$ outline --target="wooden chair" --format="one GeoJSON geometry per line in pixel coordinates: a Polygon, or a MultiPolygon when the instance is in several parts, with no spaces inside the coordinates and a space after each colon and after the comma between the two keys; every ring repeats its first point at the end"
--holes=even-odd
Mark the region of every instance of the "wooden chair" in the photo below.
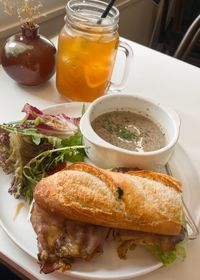
{"type": "Polygon", "coordinates": [[[174,55],[174,57],[182,60],[186,60],[185,59],[189,54],[193,47],[200,37],[200,14],[193,22],[188,29],[174,55]]]}

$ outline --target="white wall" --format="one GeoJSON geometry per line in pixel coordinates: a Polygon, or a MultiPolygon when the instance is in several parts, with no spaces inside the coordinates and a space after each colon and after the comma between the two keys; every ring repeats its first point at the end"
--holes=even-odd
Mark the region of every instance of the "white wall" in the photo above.
{"type": "MultiPolygon", "coordinates": [[[[46,21],[50,19],[64,14],[65,12],[64,8],[68,0],[40,0],[43,6],[41,10],[41,13],[46,14],[46,16],[42,17],[37,21],[40,23],[46,21]]],[[[9,36],[10,34],[15,32],[19,30],[19,26],[20,24],[17,15],[10,16],[8,15],[4,12],[2,3],[0,3],[0,39],[9,36]]],[[[133,19],[135,17],[135,9],[138,14],[138,10],[137,7],[135,8],[137,9],[133,8],[136,6],[143,6],[145,5],[142,3],[151,4],[153,0],[116,0],[116,4],[120,11],[122,10],[124,6],[131,5],[133,14],[132,13],[132,17],[133,19]]],[[[111,0],[104,0],[102,1],[108,2],[111,0]]],[[[123,19],[126,20],[126,18],[123,19]]],[[[8,0],[11,1],[13,0],[8,0]]]]}
{"type": "MultiPolygon", "coordinates": [[[[120,17],[119,32],[121,36],[127,38],[145,45],[150,45],[152,34],[154,34],[155,25],[159,27],[158,12],[159,8],[164,0],[161,1],[160,5],[156,5],[153,0],[117,0],[116,4],[120,11],[120,17]]],[[[56,35],[64,24],[64,20],[63,20],[65,12],[64,8],[68,0],[39,0],[43,3],[42,13],[46,14],[46,16],[39,19],[40,27],[40,33],[48,37],[51,37],[56,35]]],[[[5,38],[16,32],[20,30],[19,26],[20,26],[19,20],[17,19],[17,15],[13,16],[9,16],[4,13],[2,4],[0,2],[0,46],[5,40],[5,38]]],[[[107,2],[110,0],[102,0],[107,2]]]]}
{"type": "MultiPolygon", "coordinates": [[[[41,10],[41,14],[46,14],[46,16],[40,18],[39,21],[40,22],[48,20],[53,17],[57,16],[64,13],[64,8],[67,2],[67,0],[40,0],[43,6],[41,10]]],[[[2,3],[0,3],[0,38],[6,37],[9,33],[16,32],[14,31],[18,30],[20,24],[17,15],[10,16],[5,13],[3,7],[2,3]]]]}

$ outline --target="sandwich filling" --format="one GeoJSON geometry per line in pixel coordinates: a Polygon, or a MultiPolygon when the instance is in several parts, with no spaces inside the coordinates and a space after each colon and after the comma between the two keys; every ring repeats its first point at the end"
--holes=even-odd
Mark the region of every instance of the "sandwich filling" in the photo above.
{"type": "Polygon", "coordinates": [[[117,252],[119,257],[124,259],[129,249],[133,249],[137,246],[140,245],[144,246],[155,254],[164,264],[168,264],[172,258],[176,257],[175,253],[177,244],[184,240],[186,233],[185,229],[182,229],[178,236],[168,236],[150,233],[146,233],[132,230],[114,229],[106,227],[73,221],[53,215],[42,208],[35,202],[32,210],[31,221],[34,229],[37,235],[39,252],[38,258],[42,272],[49,273],[58,270],[65,271],[71,268],[71,264],[77,259],[89,260],[94,257],[103,253],[103,248],[105,243],[108,239],[118,242],[117,252]]]}

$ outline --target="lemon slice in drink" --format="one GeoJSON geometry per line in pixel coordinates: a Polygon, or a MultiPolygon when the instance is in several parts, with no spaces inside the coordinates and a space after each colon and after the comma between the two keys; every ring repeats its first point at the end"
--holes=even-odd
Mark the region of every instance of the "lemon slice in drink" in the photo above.
{"type": "Polygon", "coordinates": [[[66,81],[72,83],[75,81],[84,81],[84,69],[82,64],[79,58],[77,57],[64,57],[62,63],[63,61],[63,71],[66,81]]]}
{"type": "Polygon", "coordinates": [[[108,67],[105,66],[101,64],[95,63],[97,64],[93,64],[85,65],[84,68],[85,74],[85,78],[87,83],[90,88],[94,88],[100,86],[105,83],[107,83],[109,73],[108,71],[108,67]]]}

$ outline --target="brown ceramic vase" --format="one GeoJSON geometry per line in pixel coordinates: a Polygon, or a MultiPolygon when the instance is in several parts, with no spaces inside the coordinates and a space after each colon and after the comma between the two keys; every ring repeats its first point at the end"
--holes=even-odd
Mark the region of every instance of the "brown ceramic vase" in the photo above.
{"type": "Polygon", "coordinates": [[[1,55],[1,59],[2,65],[7,74],[18,83],[26,85],[37,85],[42,83],[48,80],[52,77],[55,72],[56,49],[52,42],[39,34],[39,25],[34,25],[32,26],[21,26],[21,33],[16,34],[7,39],[2,49],[1,55]]]}

